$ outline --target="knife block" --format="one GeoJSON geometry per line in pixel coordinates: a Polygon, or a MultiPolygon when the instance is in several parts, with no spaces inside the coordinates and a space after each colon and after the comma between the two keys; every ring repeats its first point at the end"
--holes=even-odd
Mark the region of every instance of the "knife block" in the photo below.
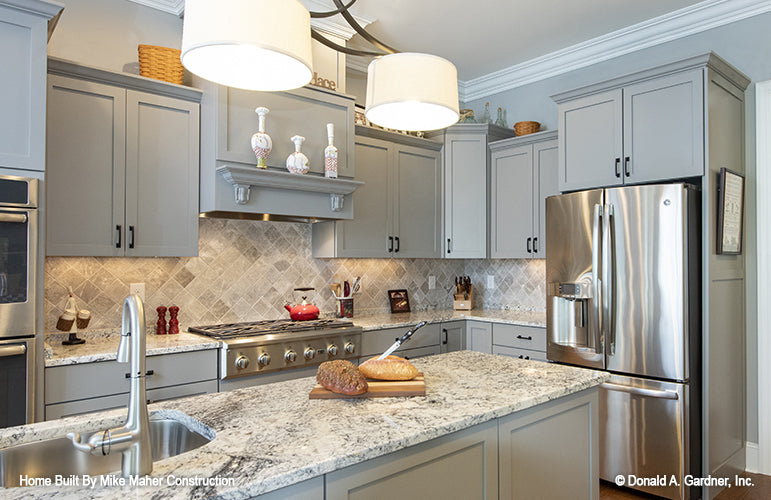
{"type": "Polygon", "coordinates": [[[453,302],[453,310],[473,310],[473,284],[467,296],[469,298],[465,298],[464,294],[455,294],[453,302]]]}

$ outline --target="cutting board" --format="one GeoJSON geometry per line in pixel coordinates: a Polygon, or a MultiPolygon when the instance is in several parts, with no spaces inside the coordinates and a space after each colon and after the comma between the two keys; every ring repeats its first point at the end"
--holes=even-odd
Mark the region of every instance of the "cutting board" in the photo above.
{"type": "Polygon", "coordinates": [[[318,384],[312,389],[309,395],[309,399],[338,399],[361,398],[396,397],[419,396],[425,396],[426,392],[423,372],[418,374],[414,379],[407,381],[387,381],[367,379],[368,385],[368,392],[354,396],[336,393],[328,390],[318,384]]]}

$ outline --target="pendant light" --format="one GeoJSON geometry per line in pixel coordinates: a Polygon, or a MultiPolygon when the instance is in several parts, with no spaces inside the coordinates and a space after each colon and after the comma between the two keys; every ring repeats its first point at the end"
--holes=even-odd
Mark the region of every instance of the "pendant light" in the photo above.
{"type": "Polygon", "coordinates": [[[308,83],[312,77],[311,32],[309,11],[297,0],[186,0],[181,53],[181,63],[191,72],[205,79],[227,86],[251,90],[271,91],[286,90],[300,87],[308,83]]]}

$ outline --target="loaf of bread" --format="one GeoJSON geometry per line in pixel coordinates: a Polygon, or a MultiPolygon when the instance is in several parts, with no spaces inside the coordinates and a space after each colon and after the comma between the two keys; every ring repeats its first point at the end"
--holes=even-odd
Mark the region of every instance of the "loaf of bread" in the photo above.
{"type": "Polygon", "coordinates": [[[418,375],[418,370],[410,362],[403,358],[390,355],[382,360],[376,358],[372,358],[366,361],[359,366],[359,370],[366,377],[374,379],[399,381],[410,380],[414,378],[418,375]]]}
{"type": "Polygon", "coordinates": [[[316,378],[318,383],[325,388],[333,392],[348,395],[357,395],[365,393],[368,389],[368,385],[364,377],[357,367],[350,362],[345,360],[334,360],[322,363],[319,366],[316,378]]]}

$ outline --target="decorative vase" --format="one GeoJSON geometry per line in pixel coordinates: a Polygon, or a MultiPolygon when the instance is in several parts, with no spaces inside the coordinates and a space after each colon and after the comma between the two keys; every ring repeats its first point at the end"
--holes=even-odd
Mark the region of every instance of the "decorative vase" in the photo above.
{"type": "Polygon", "coordinates": [[[483,123],[488,124],[492,123],[492,121],[489,108],[489,102],[486,102],[485,105],[483,113],[479,121],[479,123],[483,123]]]}
{"type": "Polygon", "coordinates": [[[338,170],[338,149],[333,145],[334,133],[334,127],[333,123],[327,123],[328,141],[328,146],[324,149],[325,167],[325,177],[330,178],[338,178],[337,168],[338,170]]]}
{"type": "Polygon", "coordinates": [[[494,124],[500,127],[507,128],[507,125],[505,117],[505,110],[503,110],[499,106],[497,113],[497,119],[494,124]]]}
{"type": "Polygon", "coordinates": [[[301,146],[305,139],[304,137],[295,135],[291,139],[295,146],[295,152],[289,155],[286,162],[286,167],[289,172],[295,174],[306,174],[309,170],[309,160],[301,151],[301,146]]]}
{"type": "Polygon", "coordinates": [[[257,168],[267,168],[267,158],[272,148],[272,141],[269,135],[265,133],[265,116],[269,113],[269,109],[264,107],[258,107],[255,111],[258,115],[258,131],[251,137],[251,146],[257,158],[257,168]]]}

